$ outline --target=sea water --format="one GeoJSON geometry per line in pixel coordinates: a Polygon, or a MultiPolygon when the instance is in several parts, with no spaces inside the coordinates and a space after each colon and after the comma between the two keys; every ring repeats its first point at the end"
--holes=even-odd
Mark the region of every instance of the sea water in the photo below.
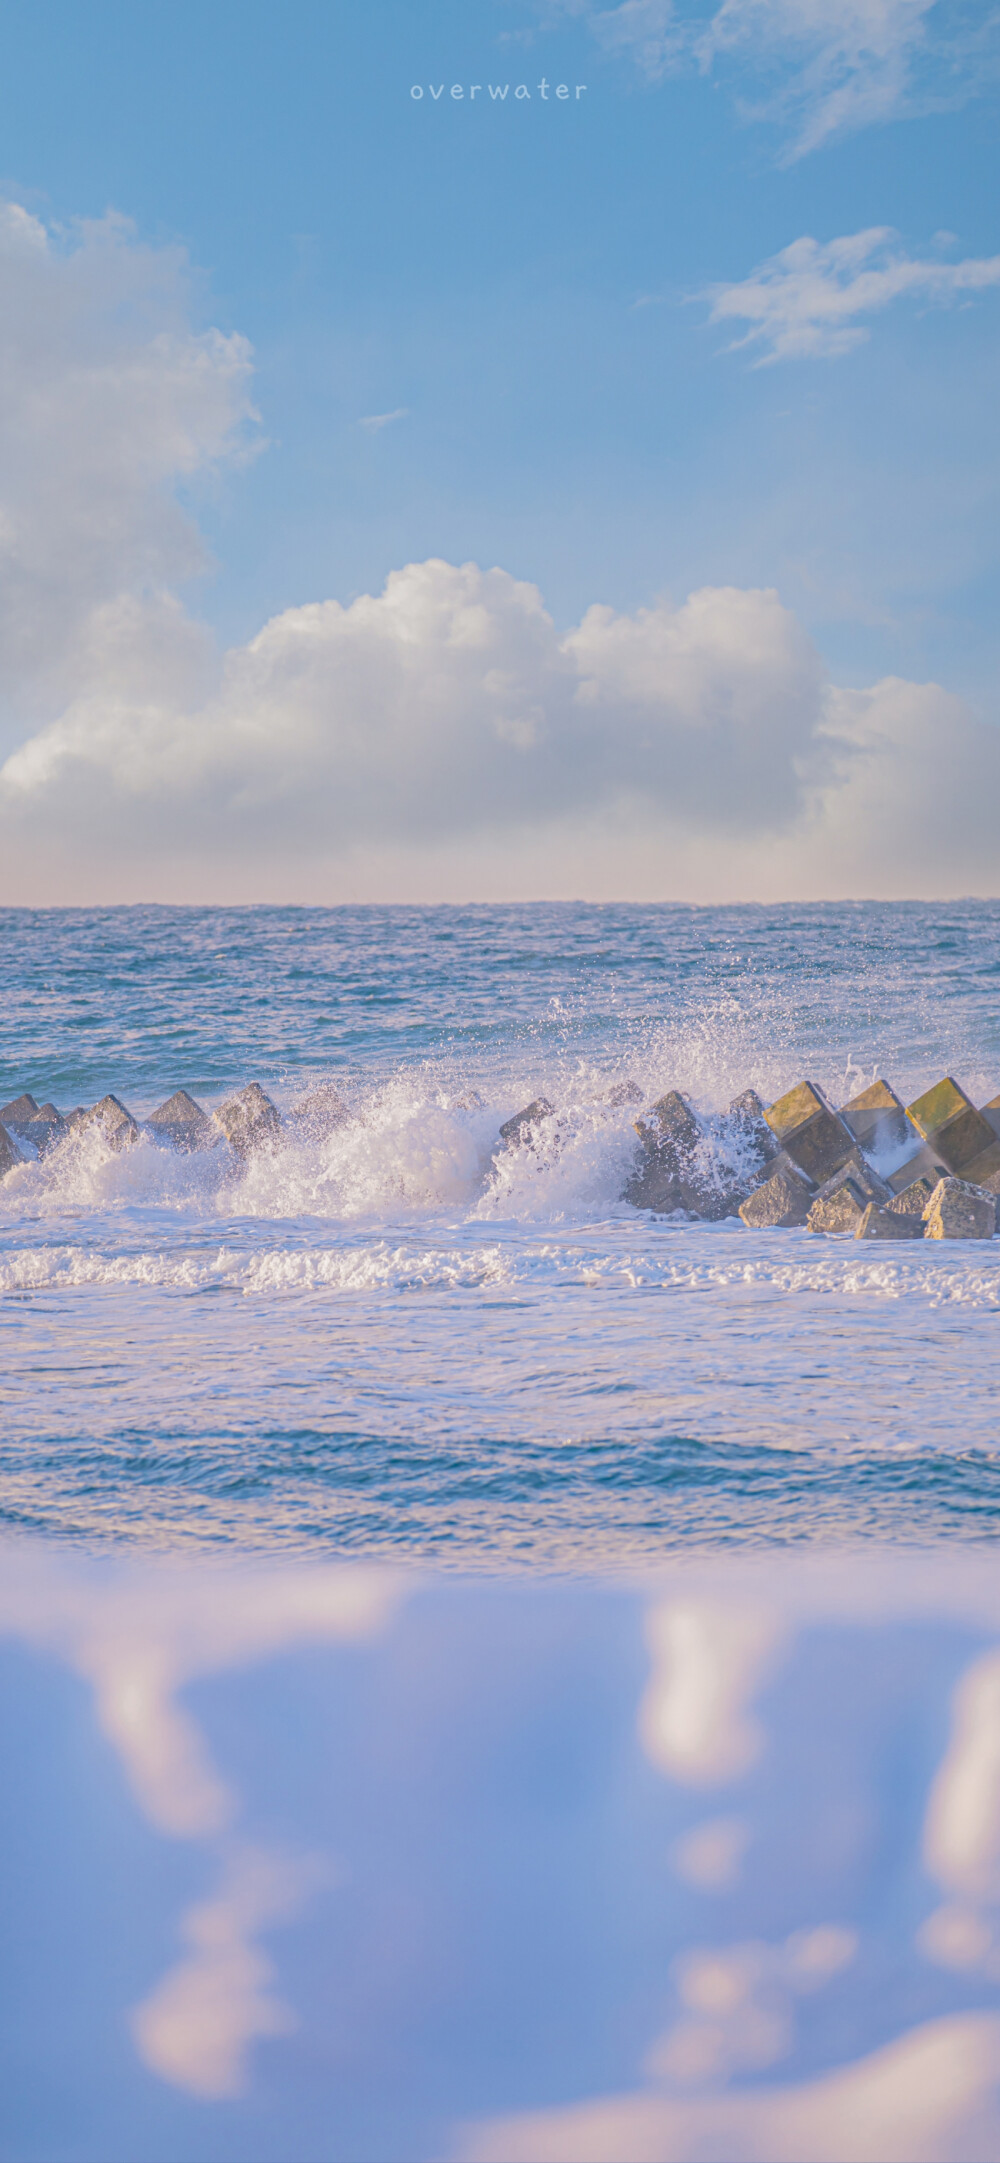
{"type": "Polygon", "coordinates": [[[906,1100],[950,1070],[980,1103],[1000,1091],[1000,907],[113,910],[6,914],[0,1103],[26,1089],[66,1110],[114,1091],[140,1120],[180,1086],[209,1108],[254,1079],[286,1114],[313,1085],[333,1083],[350,1115],[322,1140],[285,1123],[280,1145],[241,1165],[224,1142],[184,1156],[143,1135],[118,1155],[91,1125],[0,1183],[0,1733],[12,1775],[0,1783],[0,2092],[11,2163],[605,2163],[781,2163],[1000,2163],[1000,1619],[996,1405],[1000,1240],[887,1246],[647,1214],[625,1200],[640,1108],[672,1086],[691,1092],[720,1166],[741,1146],[717,1116],[748,1085],[768,1100],[805,1075],[840,1102],[882,1072],[906,1100]],[[500,1126],[540,1094],[554,1107],[526,1146],[502,1148],[500,1126]]]}
{"type": "Polygon", "coordinates": [[[884,1073],[906,1101],[949,1070],[979,1103],[1000,1091],[1000,903],[799,907],[151,908],[3,913],[2,1101],[26,1089],[66,1110],[114,1091],[140,1119],[180,1086],[209,1108],[255,1079],[284,1111],[315,1084],[333,1081],[352,1117],[322,1142],[295,1141],[242,1167],[223,1148],[181,1156],[148,1138],[115,1155],[94,1128],[0,1184],[0,1312],[3,1322],[0,1520],[7,1531],[97,1547],[248,1548],[329,1559],[362,1555],[474,1570],[620,1571],[692,1551],[761,1544],[974,1541],[1000,1530],[996,1406],[1000,1241],[888,1246],[652,1216],[621,1199],[637,1145],[626,1080],[648,1101],[679,1086],[708,1114],[751,1085],[768,1101],[806,1075],[840,1101],[884,1073]],[[555,1108],[530,1148],[502,1151],[499,1125],[539,1094],[555,1108]]]}

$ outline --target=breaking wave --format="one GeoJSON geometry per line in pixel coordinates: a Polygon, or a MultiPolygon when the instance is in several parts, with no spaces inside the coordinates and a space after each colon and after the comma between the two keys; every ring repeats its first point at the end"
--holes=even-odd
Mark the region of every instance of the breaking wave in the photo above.
{"type": "MultiPolygon", "coordinates": [[[[119,1212],[124,1209],[164,1209],[198,1218],[306,1218],[342,1222],[424,1215],[537,1223],[602,1219],[635,1212],[622,1196],[639,1153],[635,1116],[669,1085],[662,1071],[642,1078],[587,1069],[514,1087],[453,1087],[409,1069],[358,1097],[345,1121],[318,1139],[288,1121],[278,1142],[241,1161],[222,1138],[190,1153],[172,1148],[143,1125],[133,1146],[116,1150],[96,1122],[68,1133],[44,1154],[31,1154],[0,1180],[0,1223],[78,1211],[119,1212]],[[505,1146],[500,1129],[532,1096],[549,1098],[553,1113],[534,1124],[520,1146],[505,1146]]],[[[689,1162],[703,1186],[724,1192],[749,1181],[757,1161],[747,1133],[703,1095],[700,1104],[703,1135],[689,1162]]]]}
{"type": "Polygon", "coordinates": [[[504,1150],[498,1129],[519,1107],[517,1100],[484,1101],[478,1092],[424,1087],[408,1074],[371,1093],[350,1118],[319,1141],[286,1131],[278,1148],[264,1149],[242,1165],[225,1145],[185,1155],[142,1133],[134,1146],[115,1152],[96,1125],[72,1132],[45,1155],[16,1166],[0,1184],[0,1214],[9,1218],[84,1209],[165,1208],[205,1217],[319,1218],[341,1220],[444,1212],[534,1220],[605,1214],[616,1207],[638,1144],[632,1124],[636,1106],[615,1107],[585,1089],[532,1132],[530,1146],[504,1150]]]}
{"type": "Polygon", "coordinates": [[[756,1234],[751,1249],[741,1226],[676,1223],[657,1227],[645,1248],[628,1239],[625,1226],[608,1224],[605,1230],[622,1234],[621,1244],[584,1245],[577,1239],[481,1243],[472,1232],[462,1244],[434,1245],[371,1240],[328,1247],[293,1245],[247,1249],[232,1242],[204,1252],[167,1246],[106,1253],[92,1245],[48,1244],[12,1249],[0,1261],[0,1294],[115,1285],[190,1293],[225,1291],[246,1295],[334,1291],[346,1293],[553,1289],[562,1287],[653,1292],[769,1291],[781,1295],[809,1294],[868,1297],[991,1310],[1000,1309],[1000,1257],[969,1258],[937,1246],[918,1255],[860,1253],[851,1241],[833,1247],[804,1231],[756,1234]]]}

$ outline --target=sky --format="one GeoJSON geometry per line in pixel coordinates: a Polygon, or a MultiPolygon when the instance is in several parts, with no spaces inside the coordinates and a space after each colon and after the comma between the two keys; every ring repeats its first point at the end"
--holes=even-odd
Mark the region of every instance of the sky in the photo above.
{"type": "Polygon", "coordinates": [[[1000,703],[997,699],[1000,251],[997,127],[1000,19],[983,0],[341,0],[148,5],[7,0],[0,41],[0,902],[524,900],[534,898],[756,900],[1000,893],[1000,703]]]}

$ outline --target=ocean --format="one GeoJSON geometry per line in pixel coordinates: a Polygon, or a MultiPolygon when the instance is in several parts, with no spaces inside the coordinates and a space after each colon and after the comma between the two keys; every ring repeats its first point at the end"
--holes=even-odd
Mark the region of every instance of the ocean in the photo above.
{"type": "Polygon", "coordinates": [[[1000,1500],[996,1425],[1000,1241],[864,1242],[651,1213],[624,1198],[638,1145],[633,1119],[671,1086],[690,1092],[721,1164],[737,1145],[720,1114],[748,1086],[769,1101],[805,1075],[840,1102],[883,1073],[906,1100],[950,1070],[980,1104],[1000,1088],[1000,903],[790,908],[142,909],[6,912],[2,1092],[70,1109],[114,1092],[140,1123],[179,1087],[209,1109],[256,1081],[285,1115],[277,1144],[242,1162],[227,1145],[176,1153],[147,1132],[117,1153],[93,1125],[12,1170],[0,1185],[0,1727],[10,1774],[0,1784],[0,2152],[13,2163],[899,2163],[1000,2163],[1000,1500]],[[332,1084],[347,1114],[323,1136],[294,1123],[300,1097],[332,1084]],[[500,1128],[539,1096],[553,1109],[512,1149],[500,1128]]]}
{"type": "Polygon", "coordinates": [[[810,906],[7,910],[3,914],[2,1100],[27,1090],[65,1110],[113,1091],[141,1119],[180,1086],[209,1108],[255,1079],[284,1111],[313,1086],[332,1080],[353,1116],[323,1142],[295,1141],[242,1167],[225,1150],[180,1156],[146,1138],[116,1156],[97,1134],[9,1174],[0,1187],[0,1287],[5,1337],[0,1492],[7,1530],[93,1546],[275,1550],[303,1555],[384,1557],[466,1570],[617,1571],[682,1551],[794,1543],[970,1541],[1000,1529],[996,1410],[1000,1241],[883,1246],[654,1215],[621,1199],[636,1147],[634,1102],[608,1103],[628,1080],[647,1102],[678,1086],[710,1113],[751,1085],[768,1101],[807,1075],[839,1102],[883,1072],[906,1100],[948,1070],[982,1103],[1000,1089],[1000,904],[810,906]],[[500,1124],[540,1094],[555,1108],[534,1149],[501,1150],[500,1124]]]}

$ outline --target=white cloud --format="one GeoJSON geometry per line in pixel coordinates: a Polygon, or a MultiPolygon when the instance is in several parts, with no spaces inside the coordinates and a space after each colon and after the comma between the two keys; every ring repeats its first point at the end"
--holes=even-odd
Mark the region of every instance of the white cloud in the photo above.
{"type": "Polygon", "coordinates": [[[732,59],[739,71],[734,78],[746,117],[776,121],[793,136],[789,156],[795,158],[844,133],[909,112],[966,98],[978,88],[995,45],[996,17],[963,5],[961,0],[723,0],[709,14],[670,0],[623,0],[609,8],[594,0],[564,0],[564,11],[584,16],[604,49],[631,57],[647,81],[658,82],[675,69],[696,64],[707,72],[732,59]],[[757,98],[751,105],[744,94],[756,85],[757,98]]]}
{"type": "Polygon", "coordinates": [[[619,0],[619,4],[609,9],[586,6],[583,11],[589,14],[594,31],[605,48],[612,52],[626,54],[634,60],[644,76],[651,82],[661,81],[681,57],[688,41],[672,0],[619,0]]]}
{"type": "Polygon", "coordinates": [[[210,649],[196,628],[182,620],[171,589],[206,566],[206,553],[195,523],[179,506],[174,490],[249,448],[251,352],[245,338],[192,327],[194,286],[183,250],[143,246],[125,221],[113,216],[53,234],[17,204],[0,204],[0,705],[21,716],[102,681],[108,640],[141,657],[141,670],[164,671],[175,696],[189,695],[210,662],[210,649]]]}
{"type": "Polygon", "coordinates": [[[429,561],[392,573],[382,594],[288,610],[227,660],[219,692],[196,709],[163,693],[158,668],[137,686],[133,621],[117,609],[105,616],[102,678],[8,759],[0,774],[0,814],[10,830],[108,836],[126,815],[147,846],[189,840],[226,852],[262,839],[335,857],[365,842],[435,841],[524,822],[536,826],[632,798],[717,830],[772,829],[793,815],[821,751],[822,669],[810,642],[774,593],[713,589],[625,617],[595,606],[568,637],[560,639],[536,589],[501,571],[429,561]]]}
{"type": "Polygon", "coordinates": [[[773,2064],[789,2054],[794,2044],[794,2001],[797,1995],[814,1992],[854,1961],[858,1947],[857,1932],[842,1925],[828,1924],[797,1932],[778,1945],[758,1940],[730,1946],[687,1947],[674,1964],[680,2016],[656,2039],[645,2054],[644,2071],[649,2079],[675,2089],[699,2089],[773,2064]]]}
{"type": "Polygon", "coordinates": [[[915,64],[926,49],[931,18],[939,20],[949,11],[933,0],[723,0],[699,46],[702,64],[709,67],[722,53],[765,54],[774,63],[784,61],[788,72],[771,101],[770,112],[791,121],[795,129],[794,154],[800,155],[834,136],[894,117],[913,95],[915,64]]]}
{"type": "Polygon", "coordinates": [[[746,280],[710,287],[711,321],[747,323],[751,326],[732,348],[762,347],[758,366],[786,359],[837,357],[868,339],[869,331],[860,318],[871,316],[904,295],[942,304],[1000,285],[1000,255],[949,262],[908,256],[898,245],[892,228],[876,227],[821,243],[805,235],[762,264],[746,280]]]}
{"type": "Polygon", "coordinates": [[[457,2149],[461,2163],[638,2163],[685,2163],[694,2155],[769,2158],[771,2163],[910,2163],[951,2163],[973,2155],[989,2163],[1000,2157],[1000,2110],[997,2091],[1000,2060],[1000,2019],[988,2013],[966,2013],[926,2023],[866,2057],[802,2083],[751,2087],[741,2092],[678,2098],[642,2091],[490,2121],[469,2128],[457,2149]]]}
{"type": "Polygon", "coordinates": [[[951,1897],[926,1918],[917,1936],[920,1949],[933,1963],[959,1971],[978,1971],[994,1981],[1000,1978],[1000,1654],[994,1649],[972,1663],[954,1693],[950,1742],[931,1789],[924,1829],[924,1860],[928,1871],[951,1897]]]}
{"type": "Polygon", "coordinates": [[[955,1694],[952,1739],[931,1791],[925,1834],[925,1858],[929,1869],[946,1888],[967,1896],[1000,1901],[1000,1654],[991,1651],[975,1662],[963,1677],[955,1694]]]}
{"type": "Polygon", "coordinates": [[[0,1622],[34,1643],[58,1652],[93,1685],[99,1725],[118,1752],[133,1791],[149,1822],[172,1837],[201,1838],[225,1829],[236,1802],[208,1759],[199,1727],[178,1700],[185,1685],[195,1678],[245,1664],[298,1644],[351,1642],[376,1635],[387,1623],[400,1595],[397,1581],[387,1570],[366,1568],[201,1574],[163,1569],[102,1587],[51,1567],[21,1576],[12,1571],[0,1593],[0,1622]]]}
{"type": "Polygon", "coordinates": [[[294,1915],[309,1892],[331,1875],[321,1864],[302,1857],[281,1857],[261,1848],[239,1847],[226,1861],[220,1886],[211,1898],[192,1907],[182,1919],[181,1934],[192,1949],[132,2012],[130,2025],[142,2061],[164,2080],[202,2098],[222,2099],[240,2094],[246,2086],[248,2048],[256,2038],[289,2033],[298,2025],[293,2011],[269,1988],[275,1975],[272,1962],[255,1941],[259,1931],[294,1915]]]}
{"type": "Polygon", "coordinates": [[[181,1935],[190,1949],[131,2013],[132,2032],[140,2057],[159,2077],[199,2097],[237,2095],[246,2084],[248,2048],[257,2037],[287,2032],[297,2025],[292,2011],[272,1991],[273,1965],[256,1940],[263,1929],[294,1914],[311,1891],[334,1875],[321,1857],[280,1853],[231,1838],[241,1799],[214,1767],[202,1730],[179,1697],[193,1679],[253,1663],[295,1646],[351,1643],[373,1638],[386,1627],[401,1597],[400,1581],[384,1568],[319,1567],[261,1571],[149,1569],[99,1582],[56,1561],[8,1557],[0,1592],[0,1626],[62,1657],[93,1686],[97,1721],[118,1755],[135,1797],[150,1825],[172,1838],[217,1841],[220,1878],[215,1892],[181,1917],[181,1935]]]}
{"type": "Polygon", "coordinates": [[[639,1732],[647,1756],[670,1778],[695,1785],[710,1785],[734,1779],[747,1770],[763,1748],[763,1734],[750,1709],[753,1696],[772,1665],[784,1633],[778,1618],[767,1610],[713,1602],[667,1600],[652,1609],[647,1620],[647,1636],[653,1660],[652,1673],[640,1707],[639,1732]]]}
{"type": "MultiPolygon", "coordinates": [[[[940,688],[890,680],[862,692],[831,688],[808,638],[774,593],[718,588],[626,615],[598,605],[561,638],[534,588],[500,571],[433,561],[392,573],[382,594],[288,610],[227,657],[219,685],[200,704],[178,695],[164,615],[152,639],[143,611],[110,604],[92,630],[92,677],[56,720],[29,735],[0,771],[3,899],[108,898],[490,898],[497,893],[713,898],[996,891],[1000,846],[991,804],[1000,776],[1000,734],[940,688]]],[[[175,624],[182,651],[188,625],[178,609],[175,624]]]]}
{"type": "Polygon", "coordinates": [[[360,426],[371,432],[378,432],[388,425],[409,415],[410,408],[401,407],[388,412],[362,417],[359,422],[360,426]]]}
{"type": "MultiPolygon", "coordinates": [[[[0,223],[0,533],[7,569],[0,602],[0,689],[14,746],[0,769],[0,901],[489,899],[528,895],[691,900],[996,892],[1000,843],[990,799],[997,782],[1000,733],[938,687],[893,680],[859,692],[831,688],[813,643],[774,591],[713,587],[624,614],[597,602],[568,633],[557,630],[536,587],[496,569],[431,560],[394,570],[381,593],[288,609],[224,657],[187,613],[177,590],[203,559],[198,531],[175,492],[239,453],[248,439],[250,354],[241,340],[192,327],[192,286],[181,254],[144,249],[118,220],[55,239],[24,211],[8,205],[0,223]]],[[[854,333],[854,311],[915,280],[914,265],[870,262],[858,236],[853,267],[761,275],[771,341],[812,335],[825,307],[823,336],[854,333]]],[[[984,282],[993,265],[930,265],[942,291],[984,282]]],[[[728,290],[732,306],[747,306],[748,283],[728,290]]]]}

